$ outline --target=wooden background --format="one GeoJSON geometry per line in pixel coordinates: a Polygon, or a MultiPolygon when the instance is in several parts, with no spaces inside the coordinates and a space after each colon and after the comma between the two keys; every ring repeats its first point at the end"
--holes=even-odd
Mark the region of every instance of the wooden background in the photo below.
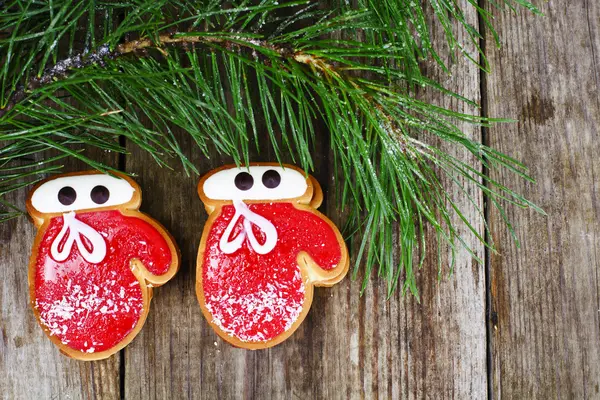
{"type": "MultiPolygon", "coordinates": [[[[317,288],[312,309],[301,328],[285,343],[269,350],[253,352],[232,348],[217,337],[202,317],[194,292],[196,251],[206,216],[195,193],[197,179],[158,168],[148,156],[131,147],[132,154],[120,159],[111,154],[94,154],[100,159],[135,174],[145,193],[142,209],[158,219],[174,234],[183,254],[181,270],[173,280],[156,291],[149,318],[140,335],[121,354],[100,362],[81,363],[61,356],[40,329],[28,305],[27,264],[35,228],[24,218],[0,225],[0,396],[7,399],[84,399],[277,398],[516,398],[600,398],[600,111],[600,4],[594,0],[552,0],[539,4],[546,16],[538,18],[526,12],[500,14],[495,23],[502,36],[502,48],[496,48],[488,31],[484,48],[494,70],[487,76],[462,60],[451,62],[452,77],[440,75],[433,67],[424,66],[448,87],[481,102],[484,115],[516,118],[519,122],[483,130],[465,126],[466,133],[527,163],[538,180],[536,185],[518,181],[509,176],[498,176],[546,210],[548,218],[527,210],[508,209],[523,247],[515,246],[495,211],[487,215],[500,254],[491,254],[475,244],[486,265],[478,265],[464,251],[459,257],[454,276],[438,282],[436,262],[432,256],[418,274],[421,302],[397,294],[386,302],[384,284],[374,279],[363,297],[359,297],[359,283],[347,279],[332,289],[317,288]]],[[[341,218],[326,193],[338,182],[331,174],[329,150],[323,145],[317,150],[317,175],[327,196],[322,210],[335,221],[341,218]]],[[[203,173],[228,161],[217,157],[207,160],[192,150],[191,156],[203,173]]],[[[454,101],[422,95],[443,105],[473,112],[454,101]]],[[[24,203],[25,191],[16,194],[12,200],[24,203]]],[[[484,196],[472,187],[472,193],[482,205],[484,196]]],[[[474,13],[467,16],[475,27],[479,22],[474,13]]],[[[256,160],[270,160],[268,152],[258,156],[256,160]]],[[[72,162],[67,170],[83,168],[72,162]]],[[[429,235],[429,249],[436,239],[429,235]]],[[[473,224],[484,226],[472,216],[473,224]]]]}

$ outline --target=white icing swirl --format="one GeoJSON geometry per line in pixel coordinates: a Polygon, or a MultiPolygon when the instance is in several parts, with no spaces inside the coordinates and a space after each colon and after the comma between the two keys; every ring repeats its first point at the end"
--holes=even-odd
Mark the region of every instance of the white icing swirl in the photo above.
{"type": "Polygon", "coordinates": [[[70,212],[63,215],[63,227],[52,243],[50,251],[52,258],[56,261],[61,262],[67,259],[71,253],[73,245],[75,242],[78,249],[83,258],[87,261],[94,264],[102,262],[106,255],[106,242],[100,233],[92,227],[77,219],[75,212],[70,212]],[[91,243],[92,251],[90,252],[82,242],[81,237],[83,236],[91,243]],[[61,250],[59,247],[65,236],[68,230],[68,236],[61,250]]]}
{"type": "Polygon", "coordinates": [[[233,205],[236,211],[232,219],[226,228],[220,240],[219,245],[222,252],[226,254],[232,254],[240,248],[247,236],[250,245],[256,253],[263,255],[268,253],[273,250],[276,245],[278,237],[277,231],[274,225],[268,220],[262,216],[255,213],[250,210],[242,200],[234,200],[233,205]],[[242,215],[244,218],[242,231],[230,242],[229,238],[238,220],[242,215]],[[258,226],[263,232],[266,238],[265,243],[261,245],[256,238],[252,229],[252,224],[258,226]]]}

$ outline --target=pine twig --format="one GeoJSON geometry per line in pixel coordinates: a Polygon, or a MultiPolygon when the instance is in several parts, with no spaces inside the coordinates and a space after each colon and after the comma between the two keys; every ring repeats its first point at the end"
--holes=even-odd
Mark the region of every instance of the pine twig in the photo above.
{"type": "Polygon", "coordinates": [[[161,48],[167,45],[179,45],[186,46],[192,44],[217,44],[227,48],[242,48],[253,49],[258,46],[275,52],[283,58],[292,59],[299,63],[307,65],[325,73],[339,75],[334,66],[320,58],[300,51],[296,51],[283,46],[274,45],[265,40],[248,39],[239,37],[226,38],[202,35],[195,36],[181,33],[161,34],[155,42],[148,38],[126,42],[118,45],[113,52],[107,45],[100,47],[97,51],[86,54],[81,54],[61,60],[52,67],[44,71],[42,75],[32,79],[24,86],[15,91],[9,99],[6,107],[0,110],[0,119],[26,97],[27,93],[39,88],[44,85],[65,77],[70,70],[81,69],[93,65],[101,64],[106,61],[150,48],[161,48]]]}

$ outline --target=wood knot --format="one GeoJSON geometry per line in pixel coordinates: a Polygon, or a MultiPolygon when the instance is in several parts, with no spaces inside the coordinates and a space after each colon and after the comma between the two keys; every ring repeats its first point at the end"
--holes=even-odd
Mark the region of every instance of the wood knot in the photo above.
{"type": "Polygon", "coordinates": [[[542,98],[535,92],[529,99],[526,105],[522,107],[521,115],[521,119],[525,119],[533,121],[536,125],[541,125],[554,117],[555,112],[555,108],[552,100],[548,99],[542,98]]]}

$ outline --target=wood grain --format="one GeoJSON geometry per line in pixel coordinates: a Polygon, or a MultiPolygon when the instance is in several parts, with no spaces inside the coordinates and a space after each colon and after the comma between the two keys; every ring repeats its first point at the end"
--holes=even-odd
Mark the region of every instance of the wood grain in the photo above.
{"type": "Polygon", "coordinates": [[[549,215],[544,217],[531,211],[509,209],[509,217],[516,223],[521,249],[516,249],[502,225],[497,211],[490,214],[493,236],[501,253],[491,258],[491,272],[493,368],[493,397],[511,399],[600,398],[600,332],[599,313],[600,229],[599,199],[600,153],[600,108],[599,95],[600,5],[593,1],[555,0],[542,4],[545,17],[535,17],[528,13],[501,15],[496,22],[503,38],[501,50],[490,46],[488,56],[495,67],[487,82],[490,115],[518,118],[520,123],[498,126],[489,131],[490,145],[528,164],[539,184],[527,184],[504,173],[494,175],[541,206],[549,215]]]}
{"type": "MultiPolygon", "coordinates": [[[[74,360],[62,355],[46,336],[37,322],[29,304],[29,292],[27,274],[31,249],[36,233],[35,226],[24,217],[0,224],[0,319],[1,323],[0,358],[0,398],[11,399],[118,399],[120,391],[120,379],[119,374],[120,360],[118,355],[102,361],[84,362],[74,360]]],[[[118,163],[118,155],[92,150],[88,154],[97,160],[116,167],[118,163]]],[[[11,194],[9,200],[24,209],[27,190],[20,190],[11,194]]],[[[65,164],[65,172],[90,169],[82,163],[69,159],[65,164]]]]}

